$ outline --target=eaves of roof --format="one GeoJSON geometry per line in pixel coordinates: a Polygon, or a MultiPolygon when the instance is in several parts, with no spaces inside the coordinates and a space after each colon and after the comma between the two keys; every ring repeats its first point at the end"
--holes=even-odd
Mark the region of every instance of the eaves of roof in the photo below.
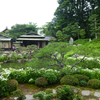
{"type": "Polygon", "coordinates": [[[37,38],[17,38],[17,41],[27,40],[38,41],[47,41],[49,40],[37,38]]]}
{"type": "Polygon", "coordinates": [[[0,41],[11,41],[12,38],[0,38],[0,41]]]}
{"type": "Polygon", "coordinates": [[[26,37],[43,37],[44,39],[44,36],[36,35],[22,35],[18,38],[23,37],[23,38],[26,37]]]}

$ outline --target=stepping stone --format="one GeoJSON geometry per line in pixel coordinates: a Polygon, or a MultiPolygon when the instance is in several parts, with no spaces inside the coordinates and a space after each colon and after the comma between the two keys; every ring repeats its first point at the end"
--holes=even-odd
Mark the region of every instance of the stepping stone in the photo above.
{"type": "Polygon", "coordinates": [[[53,94],[57,93],[56,92],[55,88],[54,90],[53,88],[53,94]]]}
{"type": "Polygon", "coordinates": [[[95,91],[94,96],[99,97],[100,97],[100,92],[96,92],[95,91]]]}
{"type": "Polygon", "coordinates": [[[91,92],[92,91],[86,90],[84,90],[81,92],[82,96],[89,96],[91,92]]]}
{"type": "Polygon", "coordinates": [[[26,95],[25,94],[26,98],[25,100],[34,100],[33,95],[26,95]]]}

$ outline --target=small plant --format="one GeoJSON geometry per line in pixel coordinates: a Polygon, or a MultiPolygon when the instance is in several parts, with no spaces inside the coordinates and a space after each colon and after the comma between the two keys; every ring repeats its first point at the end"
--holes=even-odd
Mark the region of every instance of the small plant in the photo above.
{"type": "Polygon", "coordinates": [[[26,99],[26,98],[23,92],[19,89],[13,92],[13,96],[18,97],[17,100],[22,100],[26,99]]]}
{"type": "Polygon", "coordinates": [[[45,94],[45,92],[41,91],[33,95],[33,98],[39,98],[39,100],[51,100],[52,97],[53,99],[53,93],[45,94]]]}
{"type": "Polygon", "coordinates": [[[87,86],[87,82],[83,80],[81,80],[80,82],[79,80],[79,85],[83,87],[86,87],[87,86]]]}
{"type": "Polygon", "coordinates": [[[44,98],[44,100],[51,100],[53,97],[53,93],[48,93],[50,94],[46,94],[44,98]]]}
{"type": "Polygon", "coordinates": [[[78,79],[73,76],[69,75],[66,75],[68,76],[63,76],[65,77],[61,78],[60,82],[63,86],[64,84],[67,85],[73,85],[74,86],[79,84],[79,83],[78,79]]]}
{"type": "Polygon", "coordinates": [[[48,83],[46,79],[44,77],[40,77],[36,79],[35,82],[36,85],[39,86],[45,87],[48,83]]]}
{"type": "Polygon", "coordinates": [[[7,54],[2,54],[4,55],[0,56],[0,62],[2,62],[8,60],[7,54]]]}
{"type": "Polygon", "coordinates": [[[100,88],[100,80],[96,79],[92,79],[88,81],[87,86],[91,88],[98,89],[100,88]]]}
{"type": "Polygon", "coordinates": [[[53,93],[53,90],[51,89],[46,89],[45,93],[46,91],[46,94],[53,93]]]}
{"type": "Polygon", "coordinates": [[[49,84],[52,84],[56,82],[57,80],[57,76],[53,73],[47,72],[49,73],[46,73],[42,76],[46,78],[49,84]]]}
{"type": "Polygon", "coordinates": [[[42,91],[39,92],[33,95],[33,98],[37,98],[38,96],[39,100],[44,100],[44,94],[46,94],[42,91]]]}
{"type": "Polygon", "coordinates": [[[62,88],[58,88],[57,92],[57,96],[58,100],[73,100],[74,93],[68,85],[64,85],[62,88]]]}
{"type": "Polygon", "coordinates": [[[35,81],[33,78],[30,78],[28,82],[29,83],[31,84],[36,82],[35,81]]]}
{"type": "Polygon", "coordinates": [[[12,79],[10,80],[8,80],[7,85],[8,88],[7,88],[9,92],[11,92],[16,90],[18,86],[18,82],[16,80],[12,79]]]}
{"type": "Polygon", "coordinates": [[[74,77],[76,77],[79,81],[83,80],[87,82],[89,79],[89,77],[85,75],[75,74],[74,77]]]}

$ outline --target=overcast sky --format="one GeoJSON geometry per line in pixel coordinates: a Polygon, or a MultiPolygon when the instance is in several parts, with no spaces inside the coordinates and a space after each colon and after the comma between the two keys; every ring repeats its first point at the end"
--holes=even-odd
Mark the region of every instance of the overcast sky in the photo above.
{"type": "Polygon", "coordinates": [[[54,13],[56,9],[58,6],[57,0],[0,0],[0,32],[4,30],[6,27],[7,25],[8,29],[12,28],[10,27],[16,24],[28,24],[29,22],[38,23],[36,24],[40,27],[46,23],[46,22],[50,22],[54,16],[54,13]]]}

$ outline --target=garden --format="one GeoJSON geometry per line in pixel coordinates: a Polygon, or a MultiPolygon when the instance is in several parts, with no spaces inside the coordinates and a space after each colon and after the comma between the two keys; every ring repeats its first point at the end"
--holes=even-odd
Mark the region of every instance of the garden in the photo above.
{"type": "MultiPolygon", "coordinates": [[[[39,50],[34,49],[34,52],[30,53],[31,57],[30,59],[28,58],[27,53],[25,54],[18,54],[15,52],[10,56],[3,54],[0,58],[0,62],[3,62],[0,67],[0,98],[12,95],[15,97],[18,97],[17,100],[23,100],[25,99],[25,95],[22,91],[18,89],[18,84],[27,84],[34,85],[40,88],[45,88],[45,91],[39,91],[33,94],[33,98],[35,98],[41,100],[84,100],[84,99],[81,94],[74,93],[73,89],[73,85],[76,88],[82,88],[80,87],[95,89],[100,89],[100,56],[99,58],[100,52],[99,54],[100,47],[99,45],[100,41],[95,39],[90,42],[87,41],[84,45],[84,40],[83,38],[83,43],[81,39],[81,43],[83,45],[78,46],[74,46],[67,44],[69,43],[58,42],[52,43],[43,48],[39,50]],[[9,67],[9,62],[12,63],[16,63],[15,62],[20,59],[22,62],[24,58],[25,59],[26,59],[24,63],[21,62],[22,66],[13,66],[15,65],[9,67]],[[53,93],[51,88],[47,88],[50,86],[52,87],[53,85],[57,86],[55,88],[56,92],[55,94],[53,93]],[[6,68],[4,62],[6,61],[10,61],[6,63],[6,68]]],[[[75,44],[76,45],[80,43],[80,40],[74,42],[75,44]]]]}

